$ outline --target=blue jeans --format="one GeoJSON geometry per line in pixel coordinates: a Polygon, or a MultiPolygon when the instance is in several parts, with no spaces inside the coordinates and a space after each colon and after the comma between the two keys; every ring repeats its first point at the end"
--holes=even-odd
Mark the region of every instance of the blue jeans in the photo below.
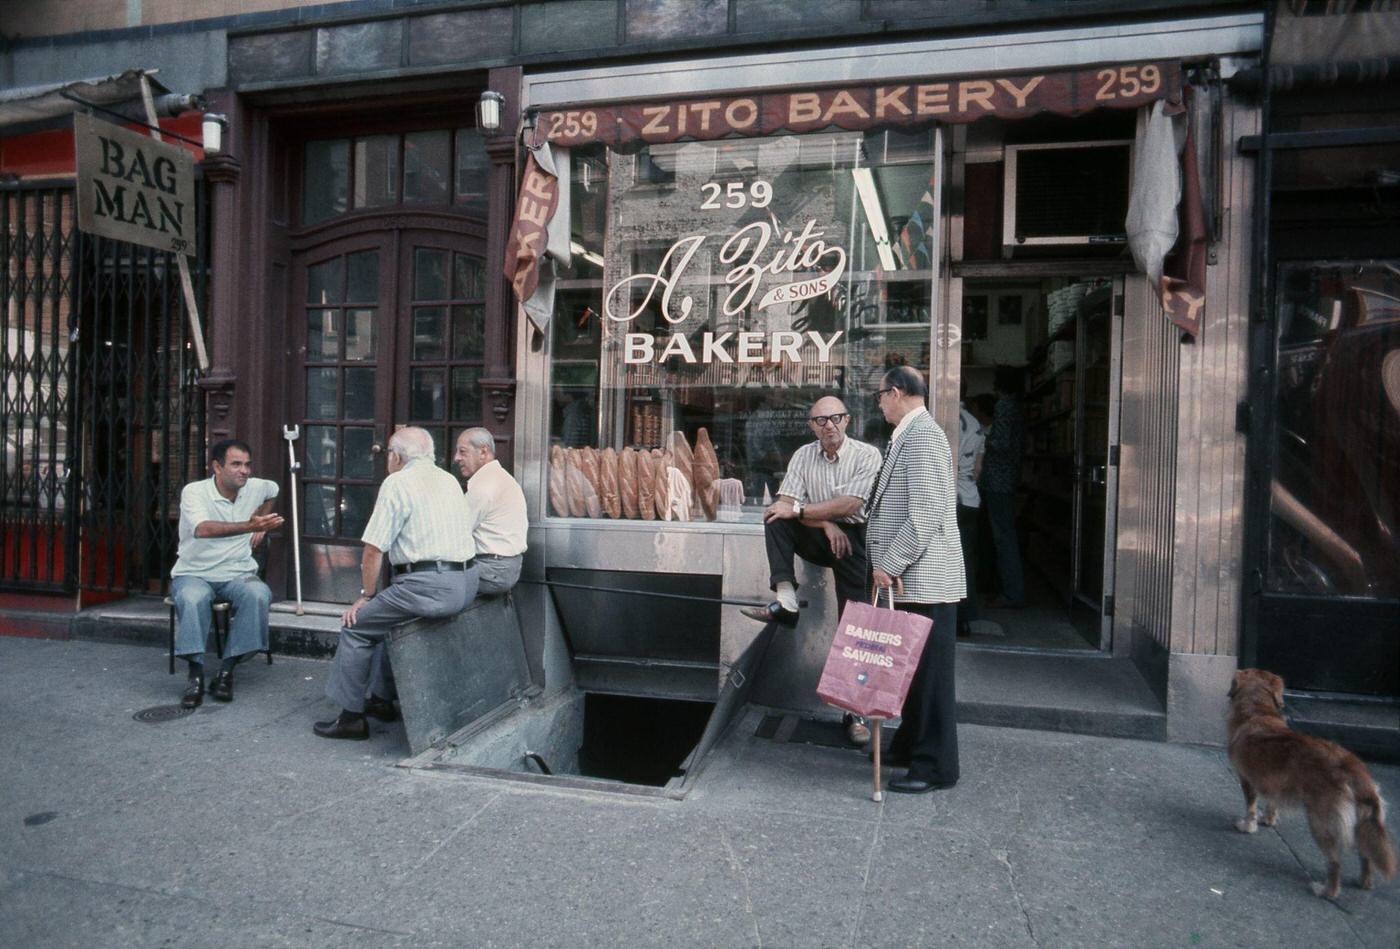
{"type": "Polygon", "coordinates": [[[1002,599],[1011,605],[1024,605],[1025,597],[1023,574],[1018,538],[1015,525],[1015,493],[984,491],[981,496],[987,509],[996,556],[997,569],[1002,599]]]}
{"type": "Polygon", "coordinates": [[[225,659],[268,649],[268,615],[272,591],[254,574],[248,574],[226,581],[208,581],[196,576],[178,576],[172,580],[171,595],[175,602],[177,625],[175,652],[181,658],[201,660],[205,652],[212,619],[211,605],[216,596],[229,600],[232,608],[228,639],[225,645],[225,659]]]}

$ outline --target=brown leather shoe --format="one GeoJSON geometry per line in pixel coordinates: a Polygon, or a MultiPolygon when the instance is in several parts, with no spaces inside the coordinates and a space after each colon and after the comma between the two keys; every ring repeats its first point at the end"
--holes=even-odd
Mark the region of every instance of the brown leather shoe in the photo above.
{"type": "Polygon", "coordinates": [[[741,609],[741,613],[746,617],[764,623],[775,623],[789,629],[796,627],[799,616],[798,612],[787,610],[778,601],[773,601],[765,607],[751,607],[741,609]]]}
{"type": "Polygon", "coordinates": [[[871,731],[864,718],[847,713],[843,719],[847,741],[855,747],[863,747],[870,743],[871,737],[871,731]]]}

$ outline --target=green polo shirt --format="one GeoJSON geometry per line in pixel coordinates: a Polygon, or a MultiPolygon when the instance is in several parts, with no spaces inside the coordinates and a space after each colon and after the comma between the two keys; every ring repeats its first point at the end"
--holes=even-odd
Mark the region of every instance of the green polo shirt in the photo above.
{"type": "Polygon", "coordinates": [[[279,495],[279,485],[274,481],[251,477],[232,502],[221,495],[216,486],[214,477],[185,485],[181,495],[178,558],[170,576],[196,576],[211,582],[221,582],[258,571],[258,566],[252,554],[251,535],[246,533],[223,537],[200,538],[195,536],[195,529],[201,522],[214,521],[229,523],[245,522],[267,501],[279,495]]]}

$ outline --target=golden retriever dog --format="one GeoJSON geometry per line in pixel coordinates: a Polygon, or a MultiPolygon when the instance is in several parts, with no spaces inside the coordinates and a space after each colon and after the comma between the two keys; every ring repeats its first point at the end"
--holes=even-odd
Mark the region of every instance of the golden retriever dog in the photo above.
{"type": "Polygon", "coordinates": [[[1397,856],[1384,824],[1385,806],[1377,787],[1360,758],[1333,742],[1290,731],[1283,716],[1284,681],[1279,676],[1256,668],[1237,671],[1229,691],[1228,754],[1245,797],[1246,813],[1234,826],[1243,833],[1256,833],[1259,824],[1274,826],[1278,807],[1303,807],[1314,839],[1329,864],[1326,882],[1311,884],[1316,895],[1335,900],[1340,890],[1340,857],[1344,849],[1355,846],[1361,858],[1360,887],[1372,888],[1374,872],[1389,880],[1397,871],[1397,856]],[[1267,799],[1262,817],[1257,812],[1258,797],[1267,799]]]}

